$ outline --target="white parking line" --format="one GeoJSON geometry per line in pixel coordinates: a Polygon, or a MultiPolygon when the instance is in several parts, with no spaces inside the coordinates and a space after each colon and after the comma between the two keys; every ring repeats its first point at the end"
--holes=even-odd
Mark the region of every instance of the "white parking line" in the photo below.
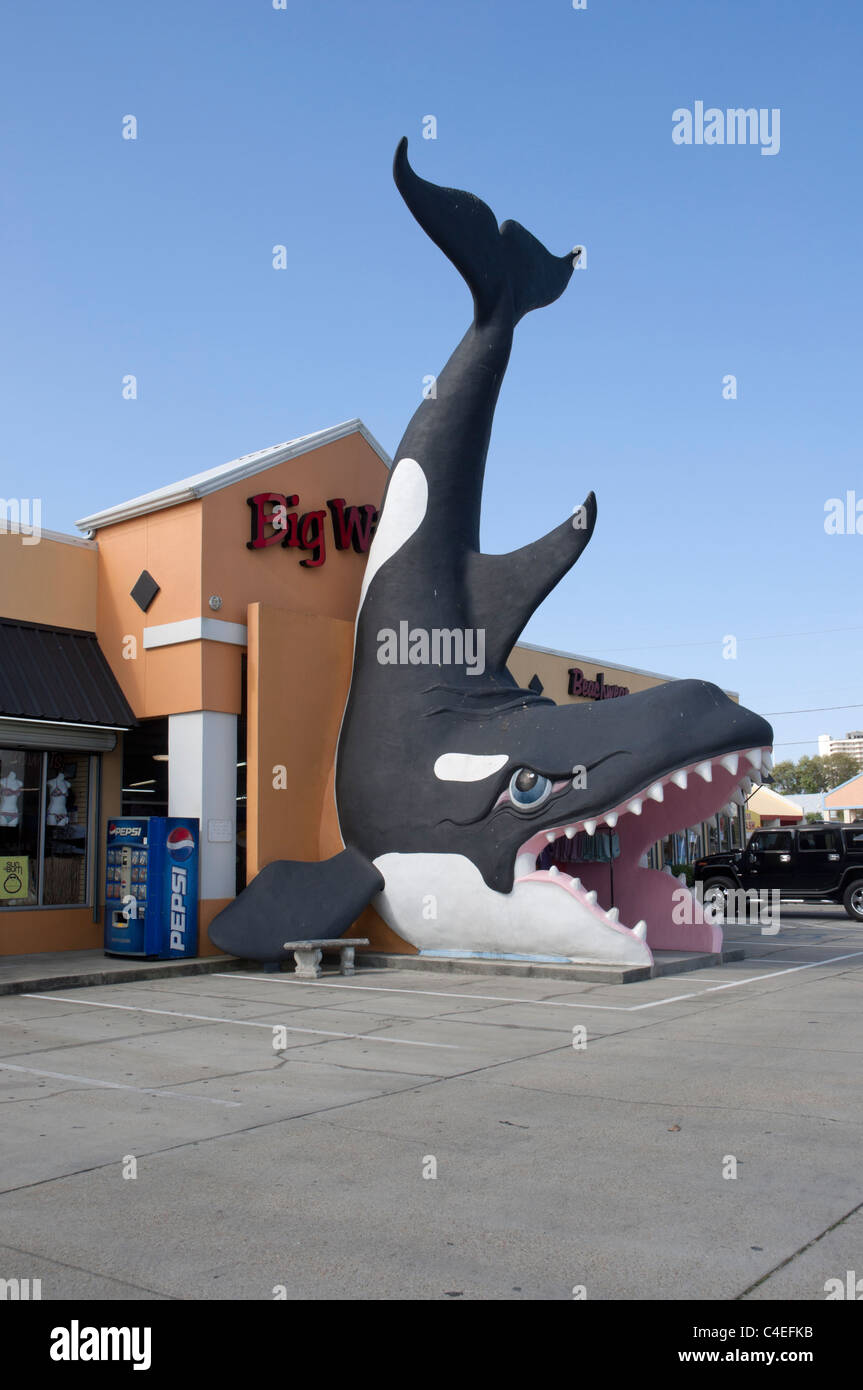
{"type": "Polygon", "coordinates": [[[294,980],[287,976],[271,975],[261,977],[243,972],[213,972],[213,977],[275,983],[300,987],[352,990],[367,992],[382,992],[459,999],[467,999],[508,1004],[528,1004],[584,1010],[634,1012],[695,998],[714,991],[728,989],[807,969],[819,967],[862,956],[863,950],[848,954],[734,981],[679,995],[630,1006],[589,1004],[585,1003],[414,989],[394,987],[335,984],[322,981],[304,981],[294,980]]]}
{"type": "MultiPolygon", "coordinates": [[[[777,962],[777,956],[760,958],[756,957],[746,957],[746,962],[739,962],[739,964],[748,963],[762,963],[773,964],[780,963],[784,965],[792,965],[809,963],[806,961],[794,958],[788,958],[777,962]]],[[[813,962],[817,964],[823,962],[813,962]]]]}
{"type": "Polygon", "coordinates": [[[182,1012],[96,1001],[62,998],[50,994],[21,994],[25,998],[40,999],[50,1002],[79,1004],[94,1008],[105,1008],[175,1017],[196,1021],[203,1021],[249,1027],[262,1028],[272,1032],[275,1027],[288,1032],[419,1047],[454,1050],[460,1050],[458,1045],[410,1040],[381,1036],[294,1027],[255,1021],[206,1016],[182,1012]]]}
{"type": "MultiPolygon", "coordinates": [[[[146,1088],[78,1075],[68,1074],[18,1065],[0,1061],[0,1068],[11,1071],[84,1084],[84,1085],[112,1089],[122,1089],[140,1094],[185,1101],[196,1101],[230,1107],[242,1106],[242,1102],[200,1096],[186,1092],[178,1092],[146,1088]]],[[[30,997],[49,997],[47,996],[26,996],[30,997]]]]}

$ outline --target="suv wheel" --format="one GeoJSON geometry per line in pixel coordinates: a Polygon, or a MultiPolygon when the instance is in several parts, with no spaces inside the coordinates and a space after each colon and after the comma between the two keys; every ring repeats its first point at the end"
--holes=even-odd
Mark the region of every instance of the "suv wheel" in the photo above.
{"type": "Polygon", "coordinates": [[[733,890],[734,884],[729,879],[716,877],[705,880],[703,888],[703,905],[705,909],[709,907],[718,909],[718,921],[724,920],[727,905],[726,900],[726,893],[733,890]]]}
{"type": "Polygon", "coordinates": [[[846,888],[843,897],[843,905],[848,916],[854,920],[863,922],[863,878],[852,881],[846,888]]]}

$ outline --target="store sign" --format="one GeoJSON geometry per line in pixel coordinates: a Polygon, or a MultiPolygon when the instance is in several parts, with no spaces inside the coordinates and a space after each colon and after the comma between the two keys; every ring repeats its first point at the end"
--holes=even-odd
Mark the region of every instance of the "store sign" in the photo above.
{"type": "Polygon", "coordinates": [[[26,857],[5,857],[0,859],[0,900],[8,900],[18,898],[27,897],[29,893],[28,884],[28,875],[29,863],[26,857]]]}
{"type": "Polygon", "coordinates": [[[617,685],[606,685],[603,672],[598,672],[595,680],[587,679],[580,668],[569,668],[569,678],[568,693],[573,696],[579,696],[595,700],[601,700],[625,696],[630,693],[629,688],[617,685]]]}
{"type": "Polygon", "coordinates": [[[357,553],[368,553],[378,517],[378,508],[373,503],[347,507],[344,498],[331,499],[326,504],[328,511],[321,509],[302,513],[292,509],[298,507],[299,496],[265,492],[247,498],[251,512],[251,535],[246,548],[256,550],[275,545],[302,550],[311,556],[300,560],[302,567],[313,568],[321,566],[326,560],[326,527],[328,512],[335,548],[342,551],[351,548],[357,553]]]}

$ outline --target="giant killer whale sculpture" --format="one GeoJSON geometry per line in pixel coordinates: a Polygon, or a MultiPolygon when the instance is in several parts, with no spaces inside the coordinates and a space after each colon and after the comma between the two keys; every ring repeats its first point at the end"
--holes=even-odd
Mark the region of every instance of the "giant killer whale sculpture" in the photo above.
{"type": "Polygon", "coordinates": [[[649,965],[654,947],[716,951],[722,932],[670,875],[643,867],[644,851],[667,832],[702,821],[747,789],[747,776],[760,771],[774,737],[770,725],[707,682],[686,679],[601,703],[561,706],[517,686],[505,663],[531,614],[580,556],[597,520],[594,496],[547,536],[508,555],[483,554],[478,547],[482,482],[494,411],[518,320],[561,296],[573,272],[574,255],[554,256],[517,222],[498,223],[488,206],[470,193],[435,186],[412,171],[403,139],[395,155],[394,176],[399,192],[420,225],[460,272],[474,296],[474,320],[410,422],[398,449],[366,567],[357,616],[352,680],[337,747],[335,795],[344,852],[318,864],[279,861],[266,867],[209,928],[216,946],[258,960],[282,960],[285,940],[341,935],[369,901],[400,936],[424,952],[649,965]],[[580,877],[536,866],[539,853],[558,838],[608,827],[619,839],[611,890],[605,865],[586,863],[580,877]],[[392,658],[394,634],[407,638],[407,660],[392,658]]]}

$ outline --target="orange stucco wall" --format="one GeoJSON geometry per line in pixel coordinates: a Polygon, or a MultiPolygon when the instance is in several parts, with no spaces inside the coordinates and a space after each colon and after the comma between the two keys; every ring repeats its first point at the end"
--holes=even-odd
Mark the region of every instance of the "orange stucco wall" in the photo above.
{"type": "Polygon", "coordinates": [[[25,544],[22,535],[0,530],[0,616],[19,620],[92,631],[96,628],[97,602],[97,551],[95,546],[53,540],[43,535],[36,545],[25,544]]]}
{"type": "MultiPolygon", "coordinates": [[[[321,857],[321,826],[338,731],[350,677],[353,628],[347,621],[291,613],[256,603],[248,610],[247,861],[249,879],[276,858],[314,860],[321,857]]],[[[342,845],[330,842],[324,854],[336,852],[342,845]]]]}
{"type": "Polygon", "coordinates": [[[538,675],[544,686],[543,695],[559,704],[584,703],[583,697],[570,696],[568,692],[569,668],[577,666],[588,680],[595,680],[599,671],[603,671],[605,686],[616,685],[627,687],[632,694],[666,682],[661,677],[621,671],[607,663],[549,653],[516,646],[508,662],[508,668],[520,685],[527,686],[534,674],[538,675]]]}
{"type": "MultiPolygon", "coordinates": [[[[339,831],[333,791],[333,763],[340,724],[349,687],[353,649],[353,621],[292,613],[257,604],[248,611],[247,870],[249,879],[275,859],[320,860],[339,853],[343,846],[339,831]]],[[[373,948],[413,953],[414,948],[393,933],[371,908],[355,924],[354,933],[368,937],[373,948]]]]}
{"type": "Polygon", "coordinates": [[[349,505],[378,504],[388,475],[384,462],[358,432],[194,500],[102,528],[97,532],[99,580],[97,635],[104,652],[138,719],[202,709],[237,713],[240,708],[241,648],[212,641],[192,641],[144,650],[143,628],[200,618],[244,625],[249,604],[264,603],[295,612],[319,614],[353,621],[366,556],[334,548],[330,516],[325,522],[326,558],[320,567],[304,568],[299,562],[304,553],[277,545],[254,551],[247,548],[250,531],[249,496],[266,491],[298,496],[297,512],[325,510],[328,499],[343,496],[349,505]],[[161,587],[145,616],[129,595],[142,569],[147,569],[161,587]],[[208,601],[213,594],[222,599],[222,607],[213,611],[208,601]]]}
{"type": "Polygon", "coordinates": [[[202,511],[199,499],[101,529],[97,534],[99,561],[99,582],[97,634],[102,650],[138,719],[201,709],[202,679],[200,643],[144,651],[143,628],[201,615],[201,581],[202,511]],[[161,586],[146,615],[129,595],[142,570],[147,569],[161,586]]]}
{"type": "Polygon", "coordinates": [[[298,496],[299,502],[292,510],[301,513],[326,509],[327,500],[343,496],[348,505],[379,504],[389,472],[384,463],[358,432],[202,498],[204,546],[202,572],[203,614],[231,622],[245,623],[247,605],[258,602],[287,610],[339,618],[353,623],[366,557],[351,550],[337,551],[333,543],[330,514],[325,521],[326,559],[318,568],[304,568],[299,561],[307,557],[302,551],[275,545],[258,550],[248,550],[251,513],[246,498],[266,491],[298,496]],[[224,604],[215,616],[206,606],[210,594],[220,594],[224,604]]]}
{"type": "MultiPolygon", "coordinates": [[[[633,694],[668,682],[670,678],[657,674],[617,668],[608,662],[533,649],[525,646],[515,646],[508,662],[508,669],[521,686],[526,688],[534,675],[538,675],[543,685],[543,695],[559,704],[585,703],[586,697],[569,695],[568,690],[570,668],[577,667],[589,681],[595,681],[599,672],[603,672],[604,686],[614,685],[627,688],[633,694]]],[[[725,691],[733,700],[739,699],[735,692],[725,691]]]]}

